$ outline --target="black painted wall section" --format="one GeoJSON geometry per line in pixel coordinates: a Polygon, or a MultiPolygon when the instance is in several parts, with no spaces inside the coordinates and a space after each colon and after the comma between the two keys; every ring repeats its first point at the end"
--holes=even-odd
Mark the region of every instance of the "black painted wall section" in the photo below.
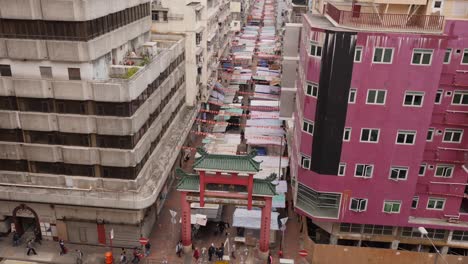
{"type": "Polygon", "coordinates": [[[352,76],[355,47],[356,32],[343,32],[325,31],[326,35],[322,51],[321,70],[319,84],[319,89],[316,112],[313,142],[312,147],[311,170],[320,174],[326,174],[337,175],[341,155],[342,141],[348,104],[348,99],[352,76]]]}

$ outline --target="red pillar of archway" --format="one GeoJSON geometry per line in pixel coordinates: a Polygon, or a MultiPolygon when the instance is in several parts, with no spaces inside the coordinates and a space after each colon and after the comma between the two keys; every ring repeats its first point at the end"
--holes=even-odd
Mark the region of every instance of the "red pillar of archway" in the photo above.
{"type": "Polygon", "coordinates": [[[270,232],[271,224],[272,197],[265,197],[265,205],[262,209],[261,216],[261,220],[260,241],[260,252],[263,253],[267,254],[269,249],[270,232]]]}
{"type": "Polygon", "coordinates": [[[187,192],[181,192],[181,210],[182,232],[182,243],[184,247],[190,247],[190,249],[192,244],[191,241],[191,215],[190,204],[187,200],[187,192]]]}

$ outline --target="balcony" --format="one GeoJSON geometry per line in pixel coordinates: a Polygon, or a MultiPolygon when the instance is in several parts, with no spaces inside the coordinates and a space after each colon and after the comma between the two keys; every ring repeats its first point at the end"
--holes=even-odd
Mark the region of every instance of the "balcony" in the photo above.
{"type": "Polygon", "coordinates": [[[362,9],[358,11],[352,9],[352,5],[339,5],[327,3],[325,11],[326,17],[339,26],[360,30],[374,30],[393,31],[391,30],[414,32],[430,32],[437,33],[443,31],[444,20],[444,16],[430,15],[419,15],[415,14],[411,15],[405,14],[384,14],[373,12],[371,8],[366,8],[366,12],[362,12],[362,9]]]}

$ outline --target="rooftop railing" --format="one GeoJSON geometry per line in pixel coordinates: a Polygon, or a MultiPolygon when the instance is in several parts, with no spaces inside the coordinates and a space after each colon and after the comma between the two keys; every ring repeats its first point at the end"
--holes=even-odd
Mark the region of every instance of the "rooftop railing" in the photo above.
{"type": "Polygon", "coordinates": [[[415,14],[411,15],[405,14],[385,14],[355,11],[351,10],[343,10],[346,9],[350,9],[349,6],[343,8],[331,3],[327,3],[325,13],[330,18],[336,23],[342,26],[358,29],[380,30],[413,31],[440,32],[443,30],[444,20],[444,16],[432,15],[419,15],[415,14]]]}

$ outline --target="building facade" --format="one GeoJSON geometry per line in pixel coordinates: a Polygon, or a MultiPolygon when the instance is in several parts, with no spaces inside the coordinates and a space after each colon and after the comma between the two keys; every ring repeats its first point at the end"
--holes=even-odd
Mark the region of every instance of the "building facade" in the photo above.
{"type": "Polygon", "coordinates": [[[443,253],[464,253],[468,246],[468,224],[466,184],[468,179],[468,141],[464,133],[468,119],[468,54],[468,3],[464,1],[431,1],[366,1],[335,3],[315,1],[313,12],[304,15],[300,42],[298,75],[291,160],[296,211],[310,218],[313,236],[321,243],[421,250],[421,245],[431,245],[427,239],[422,239],[417,227],[423,226],[443,253]]]}
{"type": "Polygon", "coordinates": [[[113,228],[116,245],[137,245],[139,237],[148,235],[163,203],[173,176],[173,167],[177,166],[180,148],[184,143],[197,109],[186,107],[185,40],[182,36],[151,35],[151,8],[149,0],[126,1],[122,0],[108,1],[13,1],[1,0],[0,6],[0,233],[16,229],[21,233],[40,228],[45,239],[64,239],[72,242],[92,244],[105,244],[109,231],[113,228]]]}
{"type": "Polygon", "coordinates": [[[159,0],[152,2],[152,18],[153,22],[152,29],[153,32],[168,34],[183,34],[186,39],[185,43],[186,57],[186,74],[187,90],[187,103],[194,106],[198,101],[202,101],[206,102],[209,96],[209,92],[210,84],[218,79],[219,59],[226,54],[229,49],[231,38],[230,23],[231,25],[230,5],[228,0],[209,0],[186,3],[186,1],[176,0],[159,0]]]}

